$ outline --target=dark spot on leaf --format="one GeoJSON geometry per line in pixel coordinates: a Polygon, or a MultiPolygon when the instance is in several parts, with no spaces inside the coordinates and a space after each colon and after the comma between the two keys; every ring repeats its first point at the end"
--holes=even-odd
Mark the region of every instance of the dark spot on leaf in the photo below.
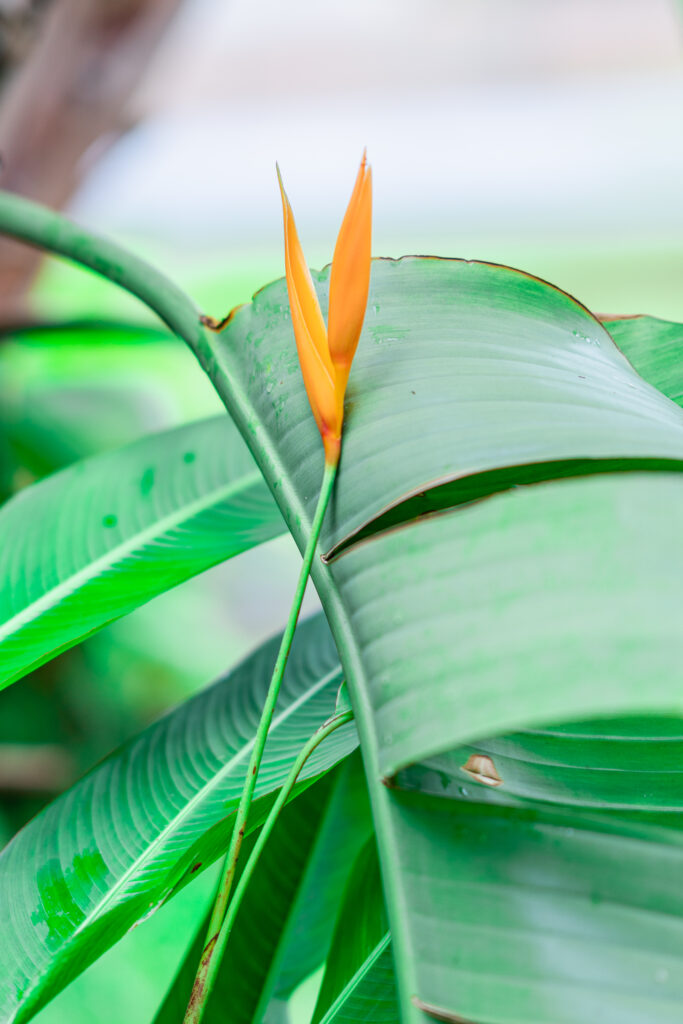
{"type": "Polygon", "coordinates": [[[116,515],[112,514],[108,514],[103,517],[102,522],[103,526],[109,528],[115,527],[117,525],[118,519],[116,515]]]}
{"type": "Polygon", "coordinates": [[[192,866],[190,873],[194,873],[195,872],[202,866],[202,862],[198,862],[192,866]]]}
{"type": "Polygon", "coordinates": [[[192,463],[196,457],[194,452],[186,452],[183,456],[183,461],[188,464],[192,463]]]}
{"type": "Polygon", "coordinates": [[[70,870],[64,870],[58,858],[49,859],[39,870],[36,879],[41,902],[31,915],[32,923],[37,926],[42,924],[49,928],[44,944],[52,951],[58,949],[63,942],[68,939],[85,918],[84,906],[87,902],[89,891],[108,874],[106,865],[99,851],[86,851],[74,857],[70,870]]]}

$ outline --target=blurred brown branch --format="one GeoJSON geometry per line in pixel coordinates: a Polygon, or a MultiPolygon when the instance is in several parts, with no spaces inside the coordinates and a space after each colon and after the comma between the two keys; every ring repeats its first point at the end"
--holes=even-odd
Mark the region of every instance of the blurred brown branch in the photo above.
{"type": "MultiPolygon", "coordinates": [[[[58,208],[67,201],[90,163],[125,126],[125,109],[128,98],[147,67],[151,53],[182,0],[45,0],[37,5],[15,3],[15,8],[31,8],[14,25],[15,35],[3,33],[4,48],[10,55],[25,52],[26,56],[5,85],[0,112],[0,186],[58,208]]],[[[5,240],[0,243],[0,321],[21,311],[40,258],[38,254],[5,240]]],[[[7,14],[0,29],[10,24],[7,14]]]]}
{"type": "Polygon", "coordinates": [[[19,793],[45,793],[60,792],[75,781],[76,771],[74,760],[66,749],[54,744],[0,744],[0,792],[19,793]]]}

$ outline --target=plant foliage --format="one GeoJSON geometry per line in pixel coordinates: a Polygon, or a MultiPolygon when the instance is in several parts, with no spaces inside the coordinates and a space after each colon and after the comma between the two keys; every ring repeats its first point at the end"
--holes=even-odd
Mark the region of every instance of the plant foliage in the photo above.
{"type": "MultiPolygon", "coordinates": [[[[276,1021],[298,982],[325,964],[311,1022],[483,1022],[487,1024],[674,1023],[683,999],[683,906],[680,899],[683,714],[681,690],[683,565],[678,525],[683,515],[683,326],[645,317],[601,322],[565,292],[511,268],[455,259],[374,260],[366,320],[349,384],[344,446],[336,487],[312,573],[325,613],[299,629],[249,827],[256,830],[300,747],[330,713],[343,678],[357,720],[321,746],[271,838],[243,903],[207,1020],[276,1021]],[[351,754],[358,737],[364,771],[351,754]]],[[[208,372],[238,431],[222,417],[149,438],[88,460],[28,488],[0,511],[4,587],[0,661],[5,684],[161,591],[287,528],[304,549],[318,492],[323,457],[296,360],[284,281],[267,286],[216,335],[205,331],[191,303],[154,270],[36,207],[2,197],[0,228],[96,268],[142,298],[188,343],[208,372]]],[[[271,641],[225,678],[115,753],[26,827],[0,857],[1,1020],[25,1021],[84,967],[223,852],[276,646],[271,641]]],[[[202,906],[194,944],[157,1017],[159,1024],[179,1020],[205,927],[202,906]]],[[[324,315],[327,311],[328,272],[314,277],[324,315]]]]}

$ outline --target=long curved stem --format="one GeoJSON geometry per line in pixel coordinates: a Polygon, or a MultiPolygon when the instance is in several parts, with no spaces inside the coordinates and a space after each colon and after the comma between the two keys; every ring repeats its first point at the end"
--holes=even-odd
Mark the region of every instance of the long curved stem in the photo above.
{"type": "Polygon", "coordinates": [[[0,190],[0,232],[16,239],[71,260],[93,270],[136,296],[155,312],[170,329],[186,341],[203,363],[209,355],[199,311],[189,297],[176,285],[152,266],[108,239],[89,232],[60,214],[15,194],[0,190]]]}
{"type": "Polygon", "coordinates": [[[309,537],[306,546],[297,586],[258,727],[241,797],[207,934],[207,941],[201,958],[183,1024],[198,1024],[202,1017],[220,959],[217,950],[220,930],[225,919],[235,872],[245,832],[263,752],[289,654],[322,524],[336,476],[336,464],[326,463],[319,497],[309,537]]]}
{"type": "Polygon", "coordinates": [[[335,715],[322,725],[303,747],[292,766],[285,782],[261,829],[257,840],[248,858],[227,909],[214,950],[215,971],[217,970],[243,898],[254,870],[280,813],[285,805],[306,762],[316,748],[331,734],[339,728],[353,719],[353,711],[347,710],[335,715]]]}

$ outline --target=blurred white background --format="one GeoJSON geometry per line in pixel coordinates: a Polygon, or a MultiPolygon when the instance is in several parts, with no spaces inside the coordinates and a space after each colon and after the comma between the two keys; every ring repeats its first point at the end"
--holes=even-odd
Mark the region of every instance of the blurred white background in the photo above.
{"type": "Polygon", "coordinates": [[[671,316],[683,314],[677,285],[682,273],[683,83],[681,10],[673,0],[358,0],[341,5],[310,0],[186,0],[133,98],[131,112],[138,125],[111,148],[74,201],[74,213],[103,230],[159,242],[170,266],[190,253],[220,254],[227,271],[262,270],[263,280],[247,275],[254,288],[281,272],[279,205],[273,162],[280,161],[311,265],[327,263],[362,148],[367,145],[375,176],[375,255],[427,252],[513,262],[576,291],[585,302],[619,312],[647,311],[671,316]]]}

